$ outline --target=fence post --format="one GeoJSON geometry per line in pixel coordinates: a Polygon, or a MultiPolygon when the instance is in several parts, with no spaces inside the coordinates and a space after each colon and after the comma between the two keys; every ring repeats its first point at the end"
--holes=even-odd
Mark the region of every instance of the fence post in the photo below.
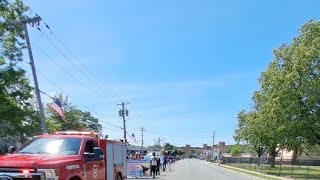
{"type": "Polygon", "coordinates": [[[291,173],[290,177],[292,177],[293,173],[294,165],[294,159],[292,159],[291,162],[292,168],[291,169],[291,173]]]}
{"type": "Polygon", "coordinates": [[[257,170],[256,167],[257,169],[258,159],[259,158],[254,158],[256,159],[255,168],[255,172],[257,170]]]}
{"type": "Polygon", "coordinates": [[[308,159],[308,164],[307,175],[306,179],[308,179],[309,171],[310,163],[310,159],[308,159]]]}
{"type": "Polygon", "coordinates": [[[262,166],[264,165],[264,161],[261,161],[261,158],[259,158],[260,164],[260,169],[262,173],[262,166]]]}
{"type": "Polygon", "coordinates": [[[271,160],[269,163],[269,174],[271,174],[271,160]]]}
{"type": "Polygon", "coordinates": [[[301,159],[299,159],[299,169],[301,165],[301,159]]]}
{"type": "Polygon", "coordinates": [[[281,170],[283,157],[281,155],[280,165],[279,172],[279,176],[281,176],[281,170]]]}

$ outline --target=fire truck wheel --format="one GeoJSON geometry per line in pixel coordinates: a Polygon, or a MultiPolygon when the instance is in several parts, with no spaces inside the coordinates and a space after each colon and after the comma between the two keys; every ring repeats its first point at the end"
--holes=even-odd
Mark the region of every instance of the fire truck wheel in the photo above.
{"type": "Polygon", "coordinates": [[[116,180],[122,180],[122,178],[120,174],[118,174],[116,180]]]}

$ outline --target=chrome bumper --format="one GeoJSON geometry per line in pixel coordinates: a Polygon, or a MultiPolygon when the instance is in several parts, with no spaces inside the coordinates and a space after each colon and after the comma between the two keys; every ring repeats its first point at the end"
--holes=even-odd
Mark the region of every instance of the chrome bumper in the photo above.
{"type": "Polygon", "coordinates": [[[45,175],[44,173],[36,172],[36,170],[33,170],[26,174],[21,172],[21,169],[11,168],[0,168],[0,180],[17,180],[21,179],[26,180],[26,179],[35,180],[45,180],[45,175]]]}

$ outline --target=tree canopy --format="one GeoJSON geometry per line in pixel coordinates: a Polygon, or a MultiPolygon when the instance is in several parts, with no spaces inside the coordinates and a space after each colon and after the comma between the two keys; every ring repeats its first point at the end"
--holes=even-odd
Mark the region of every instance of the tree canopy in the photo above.
{"type": "Polygon", "coordinates": [[[235,134],[236,141],[245,141],[253,146],[257,150],[266,150],[273,158],[280,149],[293,150],[300,152],[307,146],[311,147],[320,144],[320,70],[320,23],[312,20],[302,26],[300,30],[300,34],[289,44],[284,44],[274,50],[274,58],[259,78],[260,90],[255,92],[252,97],[254,105],[249,111],[241,110],[238,115],[238,125],[235,134]]]}
{"type": "MultiPolygon", "coordinates": [[[[22,0],[16,0],[10,4],[8,1],[0,1],[0,85],[0,128],[2,129],[0,132],[0,137],[15,135],[26,137],[32,136],[36,134],[41,133],[40,118],[37,108],[36,103],[33,102],[33,88],[30,84],[29,80],[26,76],[26,70],[21,67],[21,61],[27,62],[29,61],[23,58],[25,43],[25,35],[22,26],[17,24],[13,25],[10,22],[27,18],[26,13],[29,8],[23,4],[22,0]]],[[[102,127],[99,123],[98,119],[92,116],[90,112],[81,110],[67,101],[69,100],[61,95],[58,98],[63,101],[66,120],[62,122],[48,107],[46,110],[46,123],[51,133],[54,130],[68,129],[77,130],[89,129],[100,132],[102,131],[102,127]]]]}
{"type": "Polygon", "coordinates": [[[49,106],[50,104],[47,105],[46,112],[46,116],[48,129],[50,133],[57,130],[90,130],[98,132],[102,132],[102,125],[100,124],[98,119],[91,115],[91,113],[87,111],[83,111],[69,102],[67,97],[64,97],[62,94],[53,98],[57,98],[60,100],[64,110],[65,118],[64,120],[60,119],[62,118],[56,114],[49,106]]]}
{"type": "Polygon", "coordinates": [[[13,26],[8,24],[8,22],[23,18],[25,13],[29,9],[19,0],[14,1],[16,2],[10,3],[3,1],[0,2],[0,15],[1,13],[0,22],[0,127],[2,130],[0,136],[17,135],[32,135],[40,130],[38,113],[35,110],[30,100],[32,99],[32,88],[29,84],[29,80],[25,75],[25,70],[19,66],[23,59],[23,48],[25,47],[24,40],[25,35],[21,26],[17,25],[13,26]]]}

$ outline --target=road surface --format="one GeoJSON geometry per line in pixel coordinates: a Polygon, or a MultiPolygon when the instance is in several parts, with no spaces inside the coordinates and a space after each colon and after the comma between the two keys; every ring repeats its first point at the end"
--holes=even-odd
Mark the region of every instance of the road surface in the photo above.
{"type": "MultiPolygon", "coordinates": [[[[220,167],[211,163],[205,161],[194,159],[183,159],[185,160],[180,160],[173,164],[172,169],[173,170],[169,171],[161,172],[161,175],[156,177],[156,179],[167,180],[261,180],[261,178],[256,177],[252,176],[239,172],[220,167]]],[[[142,179],[153,179],[150,177],[146,177],[144,178],[139,178],[142,179]]]]}

